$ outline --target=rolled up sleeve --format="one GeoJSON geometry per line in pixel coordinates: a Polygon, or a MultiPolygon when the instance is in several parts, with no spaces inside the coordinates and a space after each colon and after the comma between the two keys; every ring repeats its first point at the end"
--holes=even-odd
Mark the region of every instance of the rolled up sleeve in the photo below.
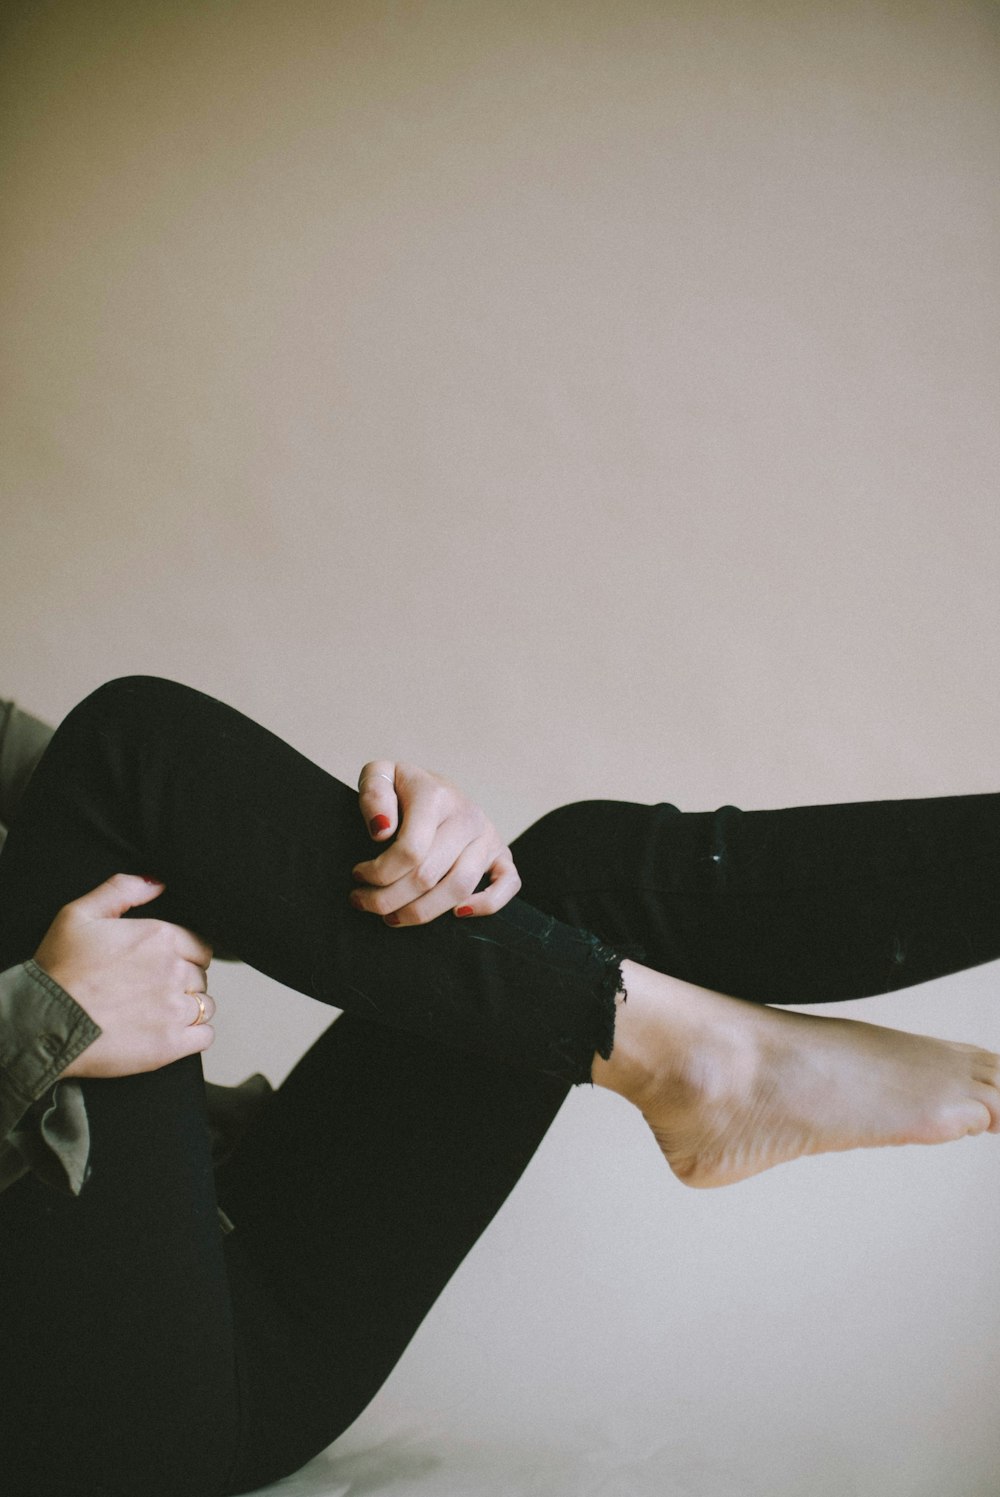
{"type": "Polygon", "coordinates": [[[102,1032],[81,1007],[32,960],[0,974],[0,1151],[0,1187],[30,1167],[50,1183],[78,1194],[86,1178],[90,1139],[82,1094],[77,1082],[57,1078],[102,1032]]]}

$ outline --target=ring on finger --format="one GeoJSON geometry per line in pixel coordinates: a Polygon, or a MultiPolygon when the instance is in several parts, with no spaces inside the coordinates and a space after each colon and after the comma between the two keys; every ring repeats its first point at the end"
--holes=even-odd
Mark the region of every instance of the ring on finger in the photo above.
{"type": "Polygon", "coordinates": [[[189,1027],[196,1027],[205,1023],[208,1019],[208,1014],[205,999],[211,997],[207,992],[203,993],[196,990],[186,990],[189,994],[195,998],[198,1004],[198,1013],[195,1019],[191,1021],[189,1027]]]}
{"type": "Polygon", "coordinates": [[[360,779],[358,787],[359,791],[373,778],[382,778],[387,780],[394,787],[395,783],[393,777],[382,772],[373,772],[360,779]]]}

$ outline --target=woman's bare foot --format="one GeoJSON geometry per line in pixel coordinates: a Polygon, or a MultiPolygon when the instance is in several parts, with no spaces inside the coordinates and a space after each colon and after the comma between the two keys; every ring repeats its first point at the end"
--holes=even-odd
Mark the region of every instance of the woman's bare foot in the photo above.
{"type": "Polygon", "coordinates": [[[594,1060],[593,1081],[620,1093],[640,1108],[672,1170],[685,1184],[700,1187],[727,1185],[802,1155],[862,1147],[943,1142],[987,1131],[1000,1132],[1000,1057],[986,1051],[856,1021],[793,1013],[731,998],[626,962],[623,971],[629,998],[619,1006],[613,1052],[610,1061],[594,1060]]]}

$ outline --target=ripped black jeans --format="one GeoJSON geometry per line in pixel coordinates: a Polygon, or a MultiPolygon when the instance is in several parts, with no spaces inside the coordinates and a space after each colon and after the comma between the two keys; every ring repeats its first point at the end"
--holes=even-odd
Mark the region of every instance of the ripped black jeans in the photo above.
{"type": "Polygon", "coordinates": [[[353,793],[256,725],[214,700],[167,682],[137,677],[103,687],[69,716],[37,770],[0,863],[0,968],[30,956],[58,908],[119,869],[162,876],[168,890],[147,913],[188,925],[282,981],[345,1011],[301,1061],[223,1169],[213,1175],[198,1057],[147,1075],[84,1083],[92,1142],[92,1176],[78,1199],[26,1177],[0,1196],[0,1449],[8,1497],[216,1497],[249,1490],[296,1469],[346,1429],[381,1385],[442,1288],[514,1186],[566,1094],[611,1043],[620,955],[756,1001],[815,1002],[885,992],[1000,956],[1000,795],[686,816],[672,807],[589,801],[550,813],[513,844],[525,896],[493,918],[394,931],[347,906],[352,862],[371,854],[353,793]],[[217,1200],[237,1229],[220,1235],[217,1200]]]}

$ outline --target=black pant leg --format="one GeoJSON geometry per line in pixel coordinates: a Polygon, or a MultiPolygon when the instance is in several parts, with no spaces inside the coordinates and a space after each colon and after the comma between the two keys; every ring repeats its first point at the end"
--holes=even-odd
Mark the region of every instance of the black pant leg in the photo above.
{"type": "Polygon", "coordinates": [[[568,1087],[557,1079],[476,1057],[345,1014],[324,1033],[287,1079],[219,1174],[219,1200],[236,1229],[225,1239],[245,1413],[241,1454],[230,1490],[242,1493],[295,1470],[331,1443],[360,1413],[386,1379],[439,1294],[513,1189],[561,1104],[568,1087]]]}
{"type": "Polygon", "coordinates": [[[92,1178],[77,1198],[25,1176],[0,1196],[0,1491],[11,1497],[217,1497],[236,1458],[239,1426],[230,1298],[215,1201],[200,1059],[192,1057],[150,1074],[83,1083],[91,1135],[92,1178]]]}
{"type": "Polygon", "coordinates": [[[515,844],[526,896],[535,906],[593,931],[625,954],[690,981],[759,1002],[816,1003],[876,995],[1000,958],[1000,794],[914,799],[744,812],[730,805],[710,813],[683,813],[673,806],[600,801],[571,804],[540,819],[515,844]]]}

